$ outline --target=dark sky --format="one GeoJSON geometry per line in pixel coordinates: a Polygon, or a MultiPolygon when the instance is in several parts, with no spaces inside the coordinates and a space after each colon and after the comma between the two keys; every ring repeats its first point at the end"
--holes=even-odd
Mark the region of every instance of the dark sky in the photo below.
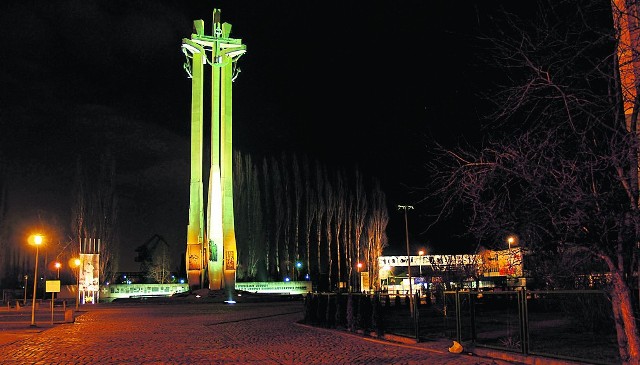
{"type": "MultiPolygon", "coordinates": [[[[133,250],[154,234],[161,234],[178,253],[184,250],[188,208],[190,82],[182,67],[181,39],[191,35],[193,19],[203,19],[209,35],[213,8],[221,9],[222,21],[233,24],[231,36],[242,39],[248,51],[239,61],[241,72],[234,85],[234,148],[250,154],[265,155],[287,151],[309,155],[327,163],[352,162],[382,181],[390,207],[413,204],[405,186],[416,186],[430,174],[421,167],[428,148],[425,135],[446,143],[474,137],[482,103],[475,94],[490,80],[479,65],[476,29],[498,3],[483,1],[391,1],[369,2],[329,1],[171,1],[167,0],[51,1],[8,0],[0,4],[0,151],[8,161],[8,219],[14,245],[19,245],[33,225],[58,226],[67,231],[55,233],[61,242],[68,240],[71,189],[76,155],[94,163],[97,152],[109,147],[117,160],[122,230],[121,270],[137,270],[133,250]]],[[[428,206],[410,212],[411,241],[426,243],[442,252],[457,244],[451,230],[459,230],[459,224],[421,235],[428,222],[428,206]]],[[[391,247],[404,248],[404,215],[390,208],[391,247]]]]}

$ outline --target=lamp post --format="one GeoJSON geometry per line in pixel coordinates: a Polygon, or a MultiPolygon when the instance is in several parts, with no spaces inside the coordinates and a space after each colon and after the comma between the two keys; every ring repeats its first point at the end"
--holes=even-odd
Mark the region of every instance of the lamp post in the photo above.
{"type": "Polygon", "coordinates": [[[404,205],[398,205],[398,209],[404,209],[405,227],[406,240],[407,258],[408,272],[409,286],[410,310],[413,318],[413,297],[411,277],[411,264],[409,242],[408,234],[408,230],[407,209],[414,209],[414,206],[404,205]]]}
{"type": "Polygon", "coordinates": [[[75,307],[76,311],[77,311],[79,307],[80,295],[80,270],[81,260],[78,258],[77,257],[74,261],[77,271],[77,290],[76,305],[75,307]]]}
{"type": "Polygon", "coordinates": [[[507,257],[508,261],[508,275],[513,275],[511,271],[514,271],[513,266],[513,260],[512,245],[516,245],[517,243],[516,239],[518,238],[514,235],[512,235],[507,237],[508,249],[508,253],[507,257]]]}
{"type": "Polygon", "coordinates": [[[421,278],[422,276],[422,272],[421,268],[422,264],[422,257],[424,256],[425,252],[424,250],[419,250],[418,255],[419,253],[420,259],[419,267],[420,273],[421,278]]]}
{"type": "Polygon", "coordinates": [[[357,283],[358,291],[361,292],[362,290],[361,286],[362,282],[360,271],[363,266],[364,265],[360,262],[358,262],[356,266],[357,266],[357,283]]]}
{"type": "Polygon", "coordinates": [[[33,295],[32,300],[31,323],[31,327],[36,326],[35,321],[35,314],[36,296],[36,292],[38,272],[38,263],[39,247],[43,241],[43,236],[38,234],[33,237],[33,243],[36,247],[35,266],[34,272],[33,295]]]}
{"type": "Polygon", "coordinates": [[[294,280],[298,281],[300,274],[300,270],[302,267],[303,266],[301,261],[296,261],[295,265],[296,271],[297,269],[297,274],[294,278],[294,280]]]}
{"type": "Polygon", "coordinates": [[[22,305],[27,305],[27,280],[29,279],[29,275],[25,275],[24,278],[24,302],[23,300],[22,305]]]}
{"type": "Polygon", "coordinates": [[[57,270],[57,279],[59,279],[59,275],[61,266],[61,263],[56,261],[54,265],[57,270]]]}

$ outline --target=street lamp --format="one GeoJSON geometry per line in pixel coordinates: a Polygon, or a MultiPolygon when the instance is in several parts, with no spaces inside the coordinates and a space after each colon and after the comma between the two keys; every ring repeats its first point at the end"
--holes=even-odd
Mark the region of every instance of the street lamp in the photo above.
{"type": "Polygon", "coordinates": [[[27,296],[28,277],[28,276],[29,275],[24,275],[25,284],[24,285],[24,297],[23,306],[26,306],[27,296]]]}
{"type": "Polygon", "coordinates": [[[36,247],[35,266],[34,273],[33,294],[32,301],[31,322],[31,326],[36,326],[35,321],[35,314],[36,296],[36,292],[38,272],[38,263],[39,247],[43,241],[43,236],[38,234],[33,237],[33,243],[36,247]]]}
{"type": "Polygon", "coordinates": [[[76,311],[77,311],[79,307],[80,295],[80,270],[81,260],[78,258],[77,257],[74,261],[74,263],[77,269],[77,288],[76,307],[76,311]]]}
{"type": "Polygon", "coordinates": [[[57,270],[57,279],[59,279],[59,275],[61,266],[61,263],[56,261],[54,265],[57,270]]]}
{"type": "Polygon", "coordinates": [[[420,273],[421,278],[422,276],[422,272],[421,268],[422,264],[422,257],[424,256],[425,252],[424,250],[419,250],[418,255],[419,253],[420,259],[419,267],[420,273]]]}
{"type": "Polygon", "coordinates": [[[357,262],[357,270],[358,276],[357,280],[359,291],[362,291],[361,285],[361,281],[362,281],[360,272],[363,266],[364,265],[360,262],[357,262]]]}
{"type": "Polygon", "coordinates": [[[513,236],[509,236],[507,239],[508,244],[509,252],[511,251],[511,245],[515,243],[515,237],[513,236]]]}
{"type": "Polygon", "coordinates": [[[406,240],[407,258],[408,272],[409,284],[409,288],[410,308],[411,316],[413,317],[414,310],[413,305],[413,295],[411,277],[411,258],[410,253],[408,233],[408,229],[407,210],[415,208],[413,206],[405,205],[398,205],[398,209],[404,209],[405,227],[406,240]]]}
{"type": "Polygon", "coordinates": [[[295,266],[297,270],[297,275],[293,278],[298,281],[300,273],[300,269],[301,269],[303,265],[301,261],[297,261],[295,264],[295,266]]]}

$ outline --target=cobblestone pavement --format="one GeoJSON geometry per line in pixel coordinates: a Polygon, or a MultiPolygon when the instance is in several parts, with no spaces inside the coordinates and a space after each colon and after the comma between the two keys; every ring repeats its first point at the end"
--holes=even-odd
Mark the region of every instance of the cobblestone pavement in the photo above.
{"type": "Polygon", "coordinates": [[[445,348],[416,344],[403,344],[369,338],[348,332],[311,327],[296,323],[303,317],[301,301],[241,303],[231,305],[220,303],[151,303],[87,305],[73,323],[60,323],[53,326],[44,325],[26,332],[10,341],[0,342],[0,364],[260,364],[381,364],[504,365],[510,362],[447,352],[445,348]]]}

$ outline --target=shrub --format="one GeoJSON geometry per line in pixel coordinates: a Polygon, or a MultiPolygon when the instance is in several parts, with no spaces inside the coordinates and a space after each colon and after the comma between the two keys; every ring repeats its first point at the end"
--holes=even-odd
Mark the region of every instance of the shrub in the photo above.
{"type": "Polygon", "coordinates": [[[361,295],[360,298],[358,308],[358,325],[364,332],[368,332],[371,328],[371,311],[372,313],[371,305],[371,301],[369,295],[361,295]]]}
{"type": "Polygon", "coordinates": [[[347,329],[350,331],[355,332],[356,328],[356,317],[354,313],[354,302],[353,295],[354,294],[350,293],[348,294],[347,303],[346,317],[347,321],[347,329]]]}
{"type": "MultiPolygon", "coordinates": [[[[384,335],[384,310],[381,304],[380,296],[376,295],[373,300],[372,313],[372,323],[377,335],[380,337],[384,335]]],[[[386,301],[390,302],[389,298],[390,297],[386,296],[386,301]]]]}
{"type": "Polygon", "coordinates": [[[317,296],[318,298],[317,313],[318,325],[326,325],[326,321],[327,301],[327,297],[324,295],[320,294],[317,296]]]}
{"type": "Polygon", "coordinates": [[[328,294],[327,297],[326,316],[326,320],[325,322],[327,327],[331,328],[335,327],[336,311],[336,301],[334,296],[328,294]]]}

